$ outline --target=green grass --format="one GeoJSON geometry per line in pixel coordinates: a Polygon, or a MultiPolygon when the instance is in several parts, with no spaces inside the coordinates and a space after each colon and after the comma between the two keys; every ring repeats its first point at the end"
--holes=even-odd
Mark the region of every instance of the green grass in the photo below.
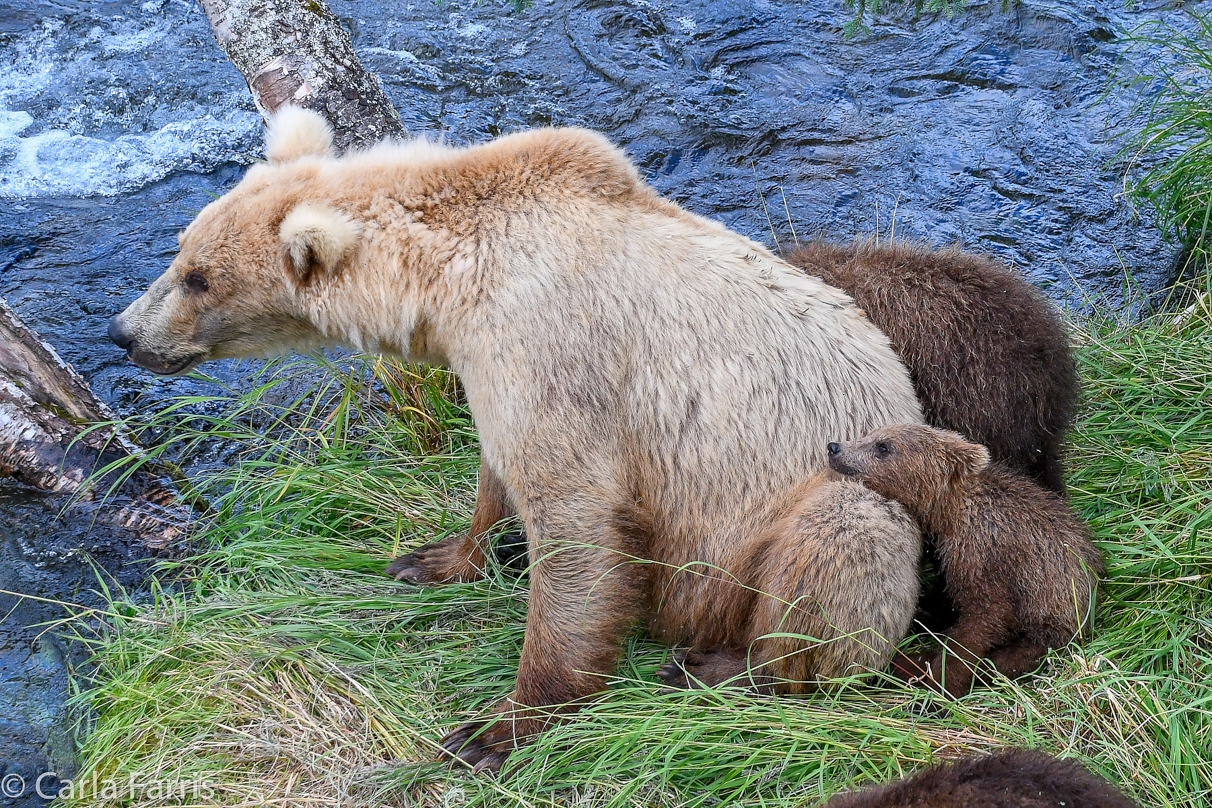
{"type": "Polygon", "coordinates": [[[1133,199],[1152,211],[1161,230],[1184,249],[1190,275],[1203,278],[1200,290],[1206,295],[1212,284],[1212,273],[1206,273],[1212,251],[1212,17],[1188,10],[1189,24],[1186,31],[1161,21],[1146,22],[1125,39],[1132,49],[1142,49],[1155,53],[1151,68],[1140,75],[1121,75],[1118,85],[1138,93],[1134,117],[1122,124],[1127,131],[1120,157],[1126,162],[1126,187],[1133,199]],[[1145,171],[1135,170],[1142,163],[1152,166],[1145,171]]]}
{"type": "MultiPolygon", "coordinates": [[[[652,675],[668,651],[635,636],[610,690],[600,701],[514,756],[507,778],[478,777],[432,762],[443,731],[486,710],[510,690],[522,643],[525,584],[497,571],[483,583],[420,589],[387,580],[380,572],[398,552],[467,529],[474,500],[477,449],[474,431],[451,376],[371,359],[318,370],[311,362],[272,366],[249,394],[184,399],[141,425],[165,458],[207,457],[212,446],[233,447],[193,481],[212,509],[199,523],[194,557],[164,565],[154,593],[115,600],[87,640],[95,646],[95,669],[76,700],[89,720],[72,806],[233,805],[352,806],[356,805],[811,806],[836,790],[904,775],[932,761],[1008,746],[1031,746],[1084,761],[1148,806],[1198,808],[1212,803],[1212,312],[1205,292],[1180,316],[1156,315],[1138,324],[1098,318],[1074,326],[1084,385],[1084,406],[1070,442],[1071,503],[1092,525],[1109,570],[1090,640],[1053,653],[1038,674],[951,701],[876,678],[812,697],[754,698],[728,691],[661,695],[652,675]]],[[[1157,35],[1181,68],[1157,74],[1164,88],[1125,155],[1165,154],[1169,160],[1130,186],[1192,256],[1206,256],[1210,121],[1204,90],[1212,65],[1203,48],[1212,31],[1203,20],[1200,37],[1157,35]]],[[[858,2],[859,18],[883,7],[858,2]]]]}
{"type": "Polygon", "coordinates": [[[611,690],[601,701],[512,758],[517,771],[499,781],[434,764],[435,742],[446,729],[487,709],[510,690],[520,651],[525,611],[525,586],[506,573],[476,584],[420,589],[384,579],[380,570],[400,551],[467,528],[474,500],[477,449],[472,426],[449,374],[360,359],[347,368],[326,367],[318,389],[302,389],[293,371],[310,364],[277,366],[250,395],[185,400],[153,420],[164,453],[180,458],[215,436],[241,450],[197,480],[214,511],[201,522],[196,556],[163,568],[164,585],[150,598],[115,603],[96,637],[96,671],[77,701],[93,715],[83,752],[83,779],[138,784],[112,800],[87,790],[66,805],[697,805],[808,806],[841,788],[902,775],[931,761],[1006,746],[1031,746],[1079,758],[1150,806],[1206,806],[1212,799],[1212,507],[1211,315],[1201,307],[1176,325],[1161,316],[1143,323],[1089,322],[1076,329],[1086,396],[1070,454],[1073,505],[1093,526],[1109,566],[1092,640],[1052,654],[1039,674],[952,702],[881,680],[849,683],[836,693],[796,698],[756,698],[728,692],[661,695],[653,675],[666,649],[634,637],[611,690]],[[176,797],[152,796],[151,783],[177,783],[176,797]]]}

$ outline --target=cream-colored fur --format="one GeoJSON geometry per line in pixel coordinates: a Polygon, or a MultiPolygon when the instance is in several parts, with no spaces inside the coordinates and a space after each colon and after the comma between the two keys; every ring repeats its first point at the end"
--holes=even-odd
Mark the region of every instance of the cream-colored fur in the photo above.
{"type": "Polygon", "coordinates": [[[333,133],[326,120],[315,112],[293,105],[283,105],[268,122],[266,138],[266,157],[272,163],[290,162],[306,156],[327,157],[333,155],[333,133]]]}
{"type": "MultiPolygon", "coordinates": [[[[516,703],[533,705],[562,703],[602,688],[626,627],[640,620],[669,642],[693,644],[745,621],[712,595],[713,576],[673,573],[679,566],[740,571],[752,542],[790,508],[796,485],[825,467],[827,442],[856,439],[879,426],[923,419],[907,372],[884,337],[842,292],[789,267],[760,245],[656,196],[618,149],[587,130],[557,129],[519,133],[471,148],[396,143],[342,159],[310,157],[256,168],[231,192],[208,206],[184,232],[180,254],[165,276],[115,320],[133,359],[158,372],[179,372],[208,359],[335,344],[448,365],[460,376],[480,434],[485,464],[495,470],[526,526],[535,565],[516,703]],[[304,232],[343,256],[334,269],[295,281],[289,241],[304,232]],[[340,212],[314,227],[287,226],[301,205],[340,212]],[[205,275],[210,290],[199,294],[184,281],[191,271],[205,275]],[[359,233],[349,249],[347,224],[359,233]]],[[[478,736],[482,749],[526,733],[532,725],[520,720],[478,736]]]]}
{"type": "Polygon", "coordinates": [[[304,202],[295,207],[285,218],[279,228],[279,234],[301,283],[308,281],[314,266],[323,272],[331,272],[356,248],[361,226],[344,213],[327,205],[304,202]]]}

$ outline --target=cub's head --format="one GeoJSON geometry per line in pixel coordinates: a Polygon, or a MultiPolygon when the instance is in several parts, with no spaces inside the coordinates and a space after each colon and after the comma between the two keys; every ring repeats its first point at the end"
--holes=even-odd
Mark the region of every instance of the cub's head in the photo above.
{"type": "Polygon", "coordinates": [[[361,230],[357,222],[325,200],[320,174],[325,159],[332,156],[332,131],[317,113],[286,106],[269,123],[265,150],[270,163],[253,167],[235,189],[207,206],[179,236],[179,253],[168,269],[143,295],[111,320],[107,334],[138,365],[161,375],[181,374],[210,359],[268,356],[317,347],[323,339],[308,320],[303,302],[306,290],[332,277],[357,250],[361,230]]]}
{"type": "Polygon", "coordinates": [[[916,424],[881,427],[860,440],[828,444],[829,465],[833,470],[861,481],[869,488],[882,495],[901,502],[915,510],[925,510],[949,495],[960,495],[969,480],[977,476],[991,462],[988,450],[983,446],[969,442],[961,434],[916,424]]]}

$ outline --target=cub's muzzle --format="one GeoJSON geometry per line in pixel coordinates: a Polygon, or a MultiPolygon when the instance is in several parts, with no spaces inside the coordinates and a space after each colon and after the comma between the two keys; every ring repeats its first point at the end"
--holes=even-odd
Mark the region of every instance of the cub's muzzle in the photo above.
{"type": "Polygon", "coordinates": [[[850,477],[858,476],[861,472],[844,461],[842,453],[842,446],[838,443],[832,442],[827,445],[828,463],[831,469],[837,472],[850,477]]]}

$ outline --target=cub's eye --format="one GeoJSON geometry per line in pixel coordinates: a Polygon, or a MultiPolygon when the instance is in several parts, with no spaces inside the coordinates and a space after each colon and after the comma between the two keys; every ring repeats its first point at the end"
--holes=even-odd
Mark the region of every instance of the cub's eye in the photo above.
{"type": "Polygon", "coordinates": [[[886,456],[891,452],[891,448],[888,443],[884,442],[877,443],[876,450],[879,456],[886,456]]]}
{"type": "Polygon", "coordinates": [[[199,293],[203,293],[209,290],[209,284],[206,278],[202,273],[195,271],[191,271],[185,277],[184,281],[185,285],[190,292],[199,293]]]}

